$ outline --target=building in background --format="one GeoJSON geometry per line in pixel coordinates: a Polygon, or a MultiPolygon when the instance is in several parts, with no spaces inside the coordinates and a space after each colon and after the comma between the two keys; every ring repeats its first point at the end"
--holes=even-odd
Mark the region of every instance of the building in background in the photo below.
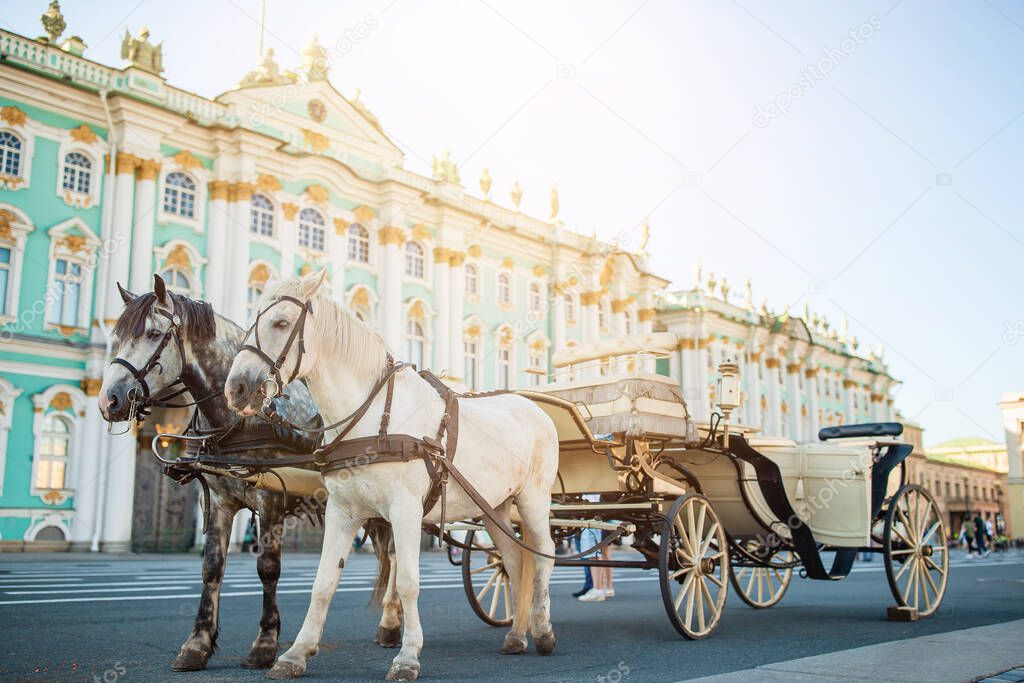
{"type": "MultiPolygon", "coordinates": [[[[162,77],[162,51],[144,30],[121,46],[128,65],[116,69],[87,59],[82,38],[61,39],[54,20],[46,37],[36,39],[0,30],[0,498],[0,548],[181,549],[196,540],[194,494],[171,486],[145,454],[157,422],[163,430],[182,429],[186,419],[172,412],[155,413],[141,432],[109,433],[96,405],[113,322],[122,308],[116,282],[138,292],[151,289],[152,273],[160,273],[174,291],[207,300],[231,320],[247,321],[268,281],[327,268],[334,297],[377,330],[405,360],[446,374],[451,383],[471,391],[544,385],[554,349],[664,329],[678,335],[672,357],[639,367],[677,378],[696,418],[709,418],[718,362],[734,357],[743,369],[745,422],[798,441],[814,440],[821,426],[891,418],[893,380],[878,354],[859,356],[856,341],[806,312],[800,317],[753,308],[749,284],[742,299],[712,277],[687,291],[668,290],[669,280],[649,271],[646,223],[633,250],[629,233],[605,242],[561,222],[557,188],[550,191],[550,215],[539,219],[518,210],[524,193],[518,182],[499,194],[487,170],[471,192],[448,153],[436,157],[429,177],[404,169],[403,154],[356,92],[347,98],[327,80],[340,50],[311,42],[292,71],[280,67],[269,49],[239,83],[212,100],[173,86],[162,77]]],[[[600,362],[585,373],[603,373],[600,362]]]]}
{"type": "Polygon", "coordinates": [[[1008,473],[1007,490],[1007,512],[1010,525],[1015,537],[1024,537],[1024,393],[1009,393],[1002,396],[1000,406],[1002,412],[1006,445],[1008,473]]]}
{"type": "Polygon", "coordinates": [[[949,533],[957,536],[963,523],[974,518],[979,511],[983,519],[991,521],[994,529],[1010,536],[1015,533],[1019,536],[1021,527],[1014,528],[1007,520],[1007,470],[998,466],[1000,462],[1005,462],[1005,448],[979,438],[966,438],[951,440],[933,448],[923,448],[923,428],[899,415],[898,420],[904,424],[904,440],[915,447],[907,462],[907,483],[922,485],[933,494],[943,514],[949,533]]]}

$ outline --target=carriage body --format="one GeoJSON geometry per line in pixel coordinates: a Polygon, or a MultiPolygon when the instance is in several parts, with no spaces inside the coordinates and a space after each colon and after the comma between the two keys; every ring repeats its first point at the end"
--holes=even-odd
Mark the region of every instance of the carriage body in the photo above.
{"type": "MultiPolygon", "coordinates": [[[[678,386],[670,378],[643,372],[650,357],[666,354],[675,343],[674,336],[658,334],[616,341],[614,348],[575,348],[555,358],[556,380],[539,391],[520,391],[553,418],[560,440],[559,476],[552,494],[552,527],[555,538],[571,537],[584,527],[627,530],[640,557],[635,560],[555,560],[560,566],[640,567],[659,570],[666,611],[674,627],[686,638],[703,638],[719,624],[728,583],[748,605],[762,609],[781,601],[796,569],[810,579],[833,580],[847,576],[859,551],[883,554],[890,588],[898,605],[915,607],[923,616],[935,612],[944,594],[948,568],[944,526],[933,499],[922,487],[906,484],[903,463],[912,448],[896,439],[903,427],[893,423],[857,425],[822,430],[822,443],[798,444],[788,439],[762,436],[750,427],[693,423],[678,386]]],[[[485,622],[507,623],[483,612],[468,564],[464,571],[469,599],[485,622]]]]}

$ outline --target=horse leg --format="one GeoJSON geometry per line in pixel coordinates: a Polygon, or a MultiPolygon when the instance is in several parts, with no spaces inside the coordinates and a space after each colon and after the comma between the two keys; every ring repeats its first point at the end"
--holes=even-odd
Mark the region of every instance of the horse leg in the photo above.
{"type": "Polygon", "coordinates": [[[220,590],[226,566],[228,547],[233,520],[239,508],[213,497],[210,503],[209,529],[205,539],[202,570],[203,588],[193,629],[189,637],[183,644],[171,667],[174,671],[194,671],[204,669],[210,657],[216,648],[220,590]]]}
{"type": "MultiPolygon", "coordinates": [[[[530,628],[538,655],[549,655],[553,653],[556,643],[556,638],[550,619],[550,603],[549,584],[555,561],[535,554],[532,561],[534,569],[530,628]]],[[[529,489],[519,494],[516,499],[516,504],[523,522],[523,535],[526,542],[533,547],[548,555],[554,555],[554,543],[552,539],[549,520],[550,510],[550,495],[543,489],[529,489]]],[[[524,561],[529,562],[528,553],[524,553],[524,561]]]]}
{"type": "Polygon", "coordinates": [[[282,496],[268,496],[274,499],[261,501],[259,516],[259,529],[260,537],[255,540],[258,545],[257,570],[263,586],[263,607],[259,633],[252,645],[251,651],[242,664],[243,668],[258,669],[271,667],[276,657],[281,624],[276,595],[278,581],[281,573],[281,546],[283,530],[283,513],[282,496]]]}
{"type": "Polygon", "coordinates": [[[419,655],[424,641],[418,611],[420,542],[422,523],[422,506],[419,500],[411,500],[392,509],[390,516],[393,531],[396,554],[396,591],[400,599],[404,615],[403,637],[401,650],[394,659],[386,680],[414,681],[418,678],[420,672],[419,655]]]}
{"type": "Polygon", "coordinates": [[[321,555],[313,588],[309,607],[303,624],[292,646],[279,657],[267,676],[271,679],[286,679],[299,677],[304,673],[308,658],[316,654],[330,602],[335,592],[342,573],[342,568],[352,548],[354,539],[359,527],[365,520],[356,518],[343,509],[333,498],[328,498],[324,521],[324,537],[321,555]]]}
{"type": "MultiPolygon", "coordinates": [[[[510,583],[513,601],[518,602],[522,567],[521,557],[522,552],[518,545],[510,539],[489,519],[485,517],[484,524],[499,554],[510,583]]],[[[528,610],[514,609],[512,629],[507,633],[500,650],[501,654],[520,654],[526,651],[528,645],[526,638],[529,621],[528,610]]],[[[511,500],[495,508],[499,518],[511,529],[511,516],[510,512],[511,500]]]]}
{"type": "MultiPolygon", "coordinates": [[[[389,531],[383,548],[377,550],[378,546],[376,540],[374,546],[378,554],[381,575],[387,572],[387,583],[382,602],[382,614],[375,640],[381,647],[394,648],[401,644],[402,606],[396,589],[397,569],[394,541],[389,531]]],[[[385,540],[382,534],[381,541],[385,540]]]]}

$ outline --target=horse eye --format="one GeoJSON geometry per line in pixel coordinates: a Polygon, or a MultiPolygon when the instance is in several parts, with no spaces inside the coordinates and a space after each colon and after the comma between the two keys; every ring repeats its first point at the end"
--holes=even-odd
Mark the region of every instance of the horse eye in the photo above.
{"type": "Polygon", "coordinates": [[[147,333],[147,337],[151,339],[155,339],[161,337],[161,331],[155,328],[151,328],[147,333]]]}
{"type": "Polygon", "coordinates": [[[289,326],[289,321],[286,319],[279,319],[274,321],[273,326],[276,328],[283,329],[289,326]]]}

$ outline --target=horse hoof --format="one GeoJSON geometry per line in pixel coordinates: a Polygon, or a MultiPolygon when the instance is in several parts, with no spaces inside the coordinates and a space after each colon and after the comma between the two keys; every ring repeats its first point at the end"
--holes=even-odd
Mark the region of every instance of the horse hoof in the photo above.
{"type": "Polygon", "coordinates": [[[266,645],[254,648],[242,663],[242,668],[251,669],[263,669],[270,668],[274,663],[277,656],[277,646],[266,645]]]}
{"type": "Polygon", "coordinates": [[[392,666],[387,675],[385,680],[392,681],[413,681],[417,680],[420,672],[419,664],[415,665],[406,664],[402,665],[396,665],[392,666]]]}
{"type": "Polygon", "coordinates": [[[190,650],[182,650],[173,662],[171,666],[172,670],[181,672],[188,671],[199,671],[205,669],[211,653],[205,651],[189,649],[190,650]]]}
{"type": "Polygon", "coordinates": [[[281,660],[278,660],[266,674],[266,678],[276,680],[282,680],[298,678],[305,672],[305,665],[281,660]]]}
{"type": "Polygon", "coordinates": [[[379,626],[378,630],[373,641],[384,648],[393,648],[398,646],[402,643],[401,627],[398,626],[390,628],[379,626]]]}
{"type": "Polygon", "coordinates": [[[555,649],[556,643],[556,638],[553,630],[535,638],[535,647],[538,655],[544,656],[551,655],[555,649]]]}
{"type": "Polygon", "coordinates": [[[514,655],[521,654],[526,651],[528,646],[525,637],[517,637],[509,633],[505,638],[500,650],[500,654],[514,655]]]}

